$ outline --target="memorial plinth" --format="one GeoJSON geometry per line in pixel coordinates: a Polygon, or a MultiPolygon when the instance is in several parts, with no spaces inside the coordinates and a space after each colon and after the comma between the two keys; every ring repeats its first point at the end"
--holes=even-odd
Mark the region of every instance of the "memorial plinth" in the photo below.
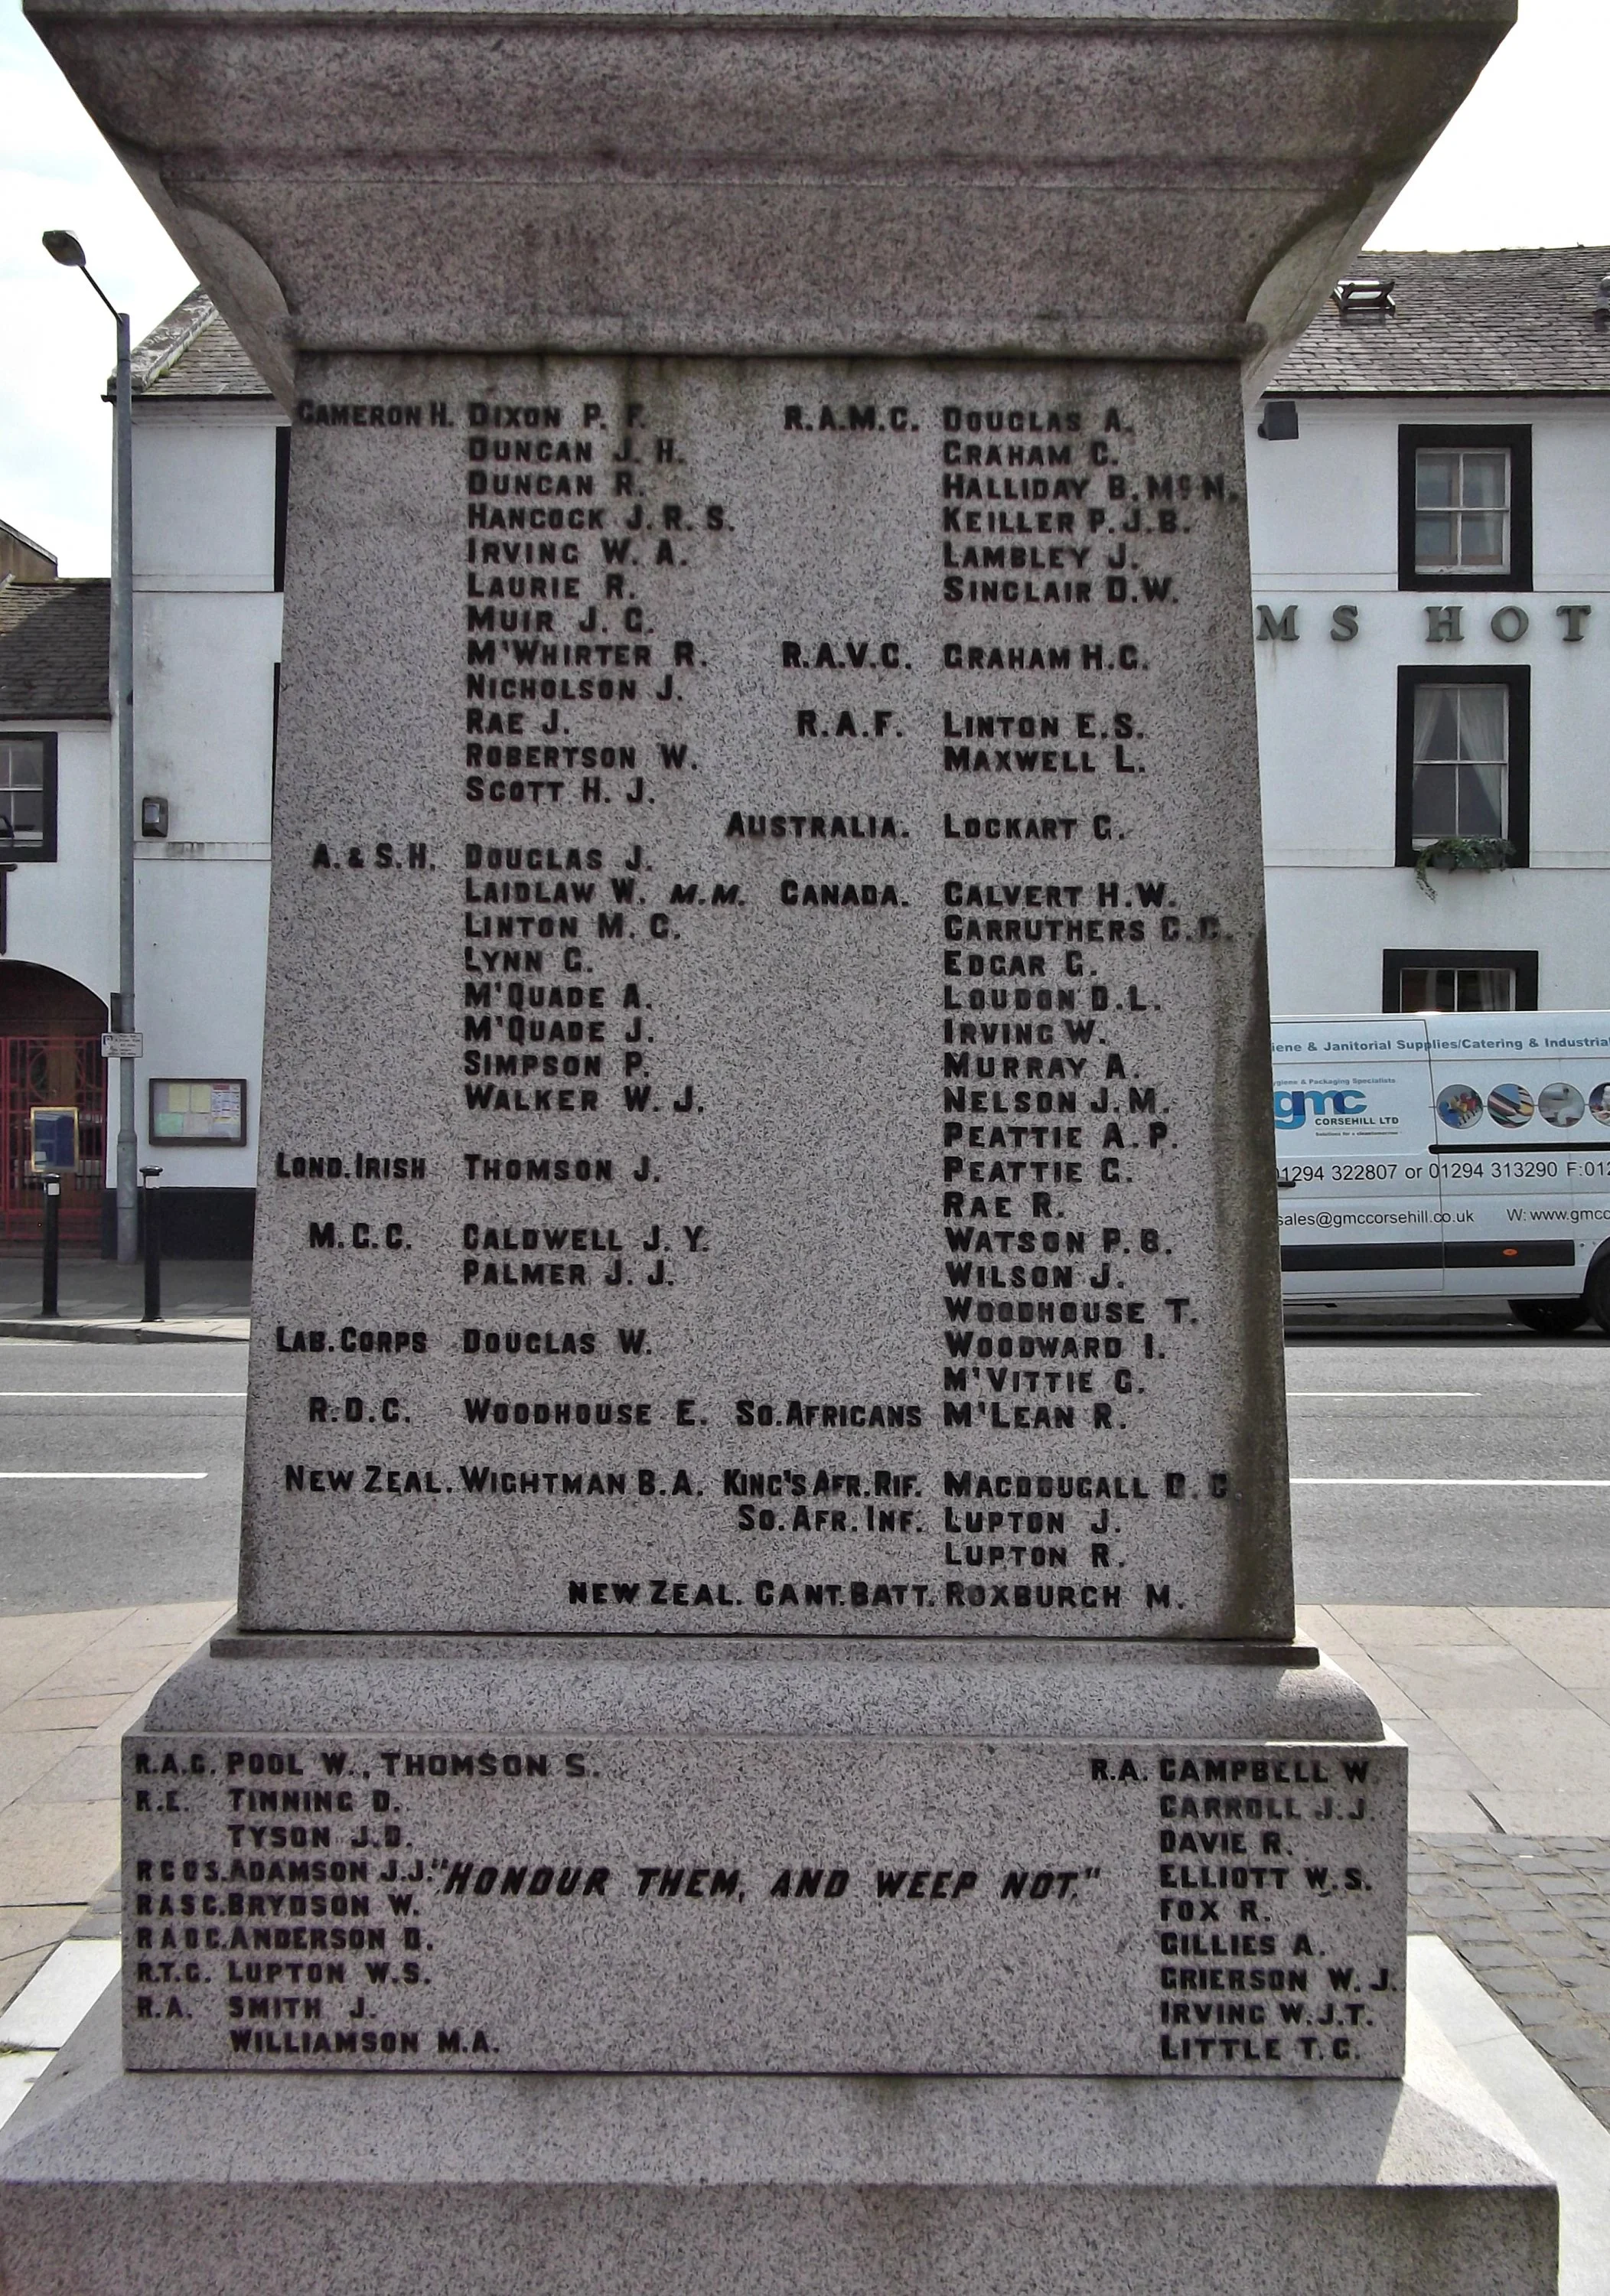
{"type": "Polygon", "coordinates": [[[576,2271],[638,2276],[672,2238],[695,2277],[774,2279],[794,2237],[826,2243],[836,2279],[870,2288],[917,2236],[877,2195],[888,2165],[946,2194],[921,2238],[941,2285],[977,2268],[963,2187],[990,2185],[988,2286],[1089,2285],[1089,2257],[1045,2265],[1042,2186],[1114,2287],[1197,2285],[1157,2244],[1181,2211],[1238,2241],[1247,2147],[1304,2114],[1318,2153],[1275,2169],[1282,2284],[1544,2287],[1536,2176],[1404,2075],[1404,1755],[1358,1689],[1293,1636],[1241,432],[1243,388],[1325,289],[1477,70],[1510,12],[1498,3],[878,12],[118,8],[91,0],[33,16],[292,412],[292,466],[240,1615],[126,1741],[124,2073],[64,2072],[9,2154],[0,2257],[42,2254],[53,2176],[106,2189],[73,2286],[159,2285],[153,2236],[180,2187],[154,2159],[198,2112],[224,2144],[182,2189],[208,2224],[231,2135],[266,2127],[250,2181],[284,2231],[217,2266],[220,2287],[305,2280],[331,2201],[381,2215],[372,2284],[400,2287],[457,2202],[405,2168],[431,2117],[498,2161],[525,2116],[546,2167],[494,2170],[477,2285],[517,2286],[589,2114],[623,2133],[598,2166],[576,2271]],[[858,2230],[797,2197],[832,2154],[858,2230]],[[329,2172],[320,2191],[298,2163],[313,2112],[329,2172]],[[1084,2127],[1083,2165],[1034,2130],[1084,2127]],[[674,2235],[642,2180],[678,2188],[674,2235]],[[661,2177],[644,2131],[680,2124],[661,2177]],[[1338,2249],[1336,2193],[1362,2211],[1338,2249]]]}

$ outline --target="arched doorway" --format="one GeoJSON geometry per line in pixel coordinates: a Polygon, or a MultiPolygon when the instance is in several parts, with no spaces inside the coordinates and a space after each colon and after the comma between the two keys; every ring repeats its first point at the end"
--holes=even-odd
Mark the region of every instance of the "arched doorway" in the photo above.
{"type": "Polygon", "coordinates": [[[63,1242],[96,1245],[101,1236],[105,1173],[106,1069],[99,1041],[108,1024],[107,1006],[86,986],[51,968],[17,961],[0,961],[0,1241],[32,1241],[43,1232],[43,1193],[29,1174],[29,1110],[37,1105],[73,1106],[78,1111],[79,1159],[78,1170],[62,1190],[61,1223],[63,1242]]]}

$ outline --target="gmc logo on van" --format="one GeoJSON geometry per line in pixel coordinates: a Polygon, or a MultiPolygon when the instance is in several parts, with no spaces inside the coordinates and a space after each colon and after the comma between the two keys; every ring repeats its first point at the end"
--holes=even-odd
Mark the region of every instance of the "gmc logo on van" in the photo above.
{"type": "Polygon", "coordinates": [[[1317,1116],[1330,1114],[1341,1116],[1362,1113],[1368,1105],[1365,1094],[1350,1088],[1326,1091],[1295,1089],[1277,1089],[1274,1094],[1275,1121],[1278,1128],[1301,1128],[1311,1112],[1317,1116]]]}

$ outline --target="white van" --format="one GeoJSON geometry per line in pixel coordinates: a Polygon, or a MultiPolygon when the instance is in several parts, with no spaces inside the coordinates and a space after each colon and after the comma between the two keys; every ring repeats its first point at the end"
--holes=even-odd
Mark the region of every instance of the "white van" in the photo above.
{"type": "Polygon", "coordinates": [[[1500,1296],[1530,1328],[1552,1334],[1573,1331],[1591,1316],[1610,1332],[1610,1013],[1507,1013],[1277,1020],[1272,1033],[1283,1292],[1287,1300],[1500,1296]]]}

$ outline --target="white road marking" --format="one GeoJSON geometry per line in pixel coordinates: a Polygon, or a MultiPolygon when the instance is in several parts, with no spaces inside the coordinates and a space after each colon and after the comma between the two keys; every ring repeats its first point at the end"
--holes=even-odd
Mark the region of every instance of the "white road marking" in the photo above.
{"type": "Polygon", "coordinates": [[[1346,1487],[1358,1486],[1408,1488],[1610,1488],[1610,1479],[1531,1478],[1464,1478],[1446,1477],[1305,1476],[1289,1478],[1294,1486],[1320,1487],[1346,1487]]]}

